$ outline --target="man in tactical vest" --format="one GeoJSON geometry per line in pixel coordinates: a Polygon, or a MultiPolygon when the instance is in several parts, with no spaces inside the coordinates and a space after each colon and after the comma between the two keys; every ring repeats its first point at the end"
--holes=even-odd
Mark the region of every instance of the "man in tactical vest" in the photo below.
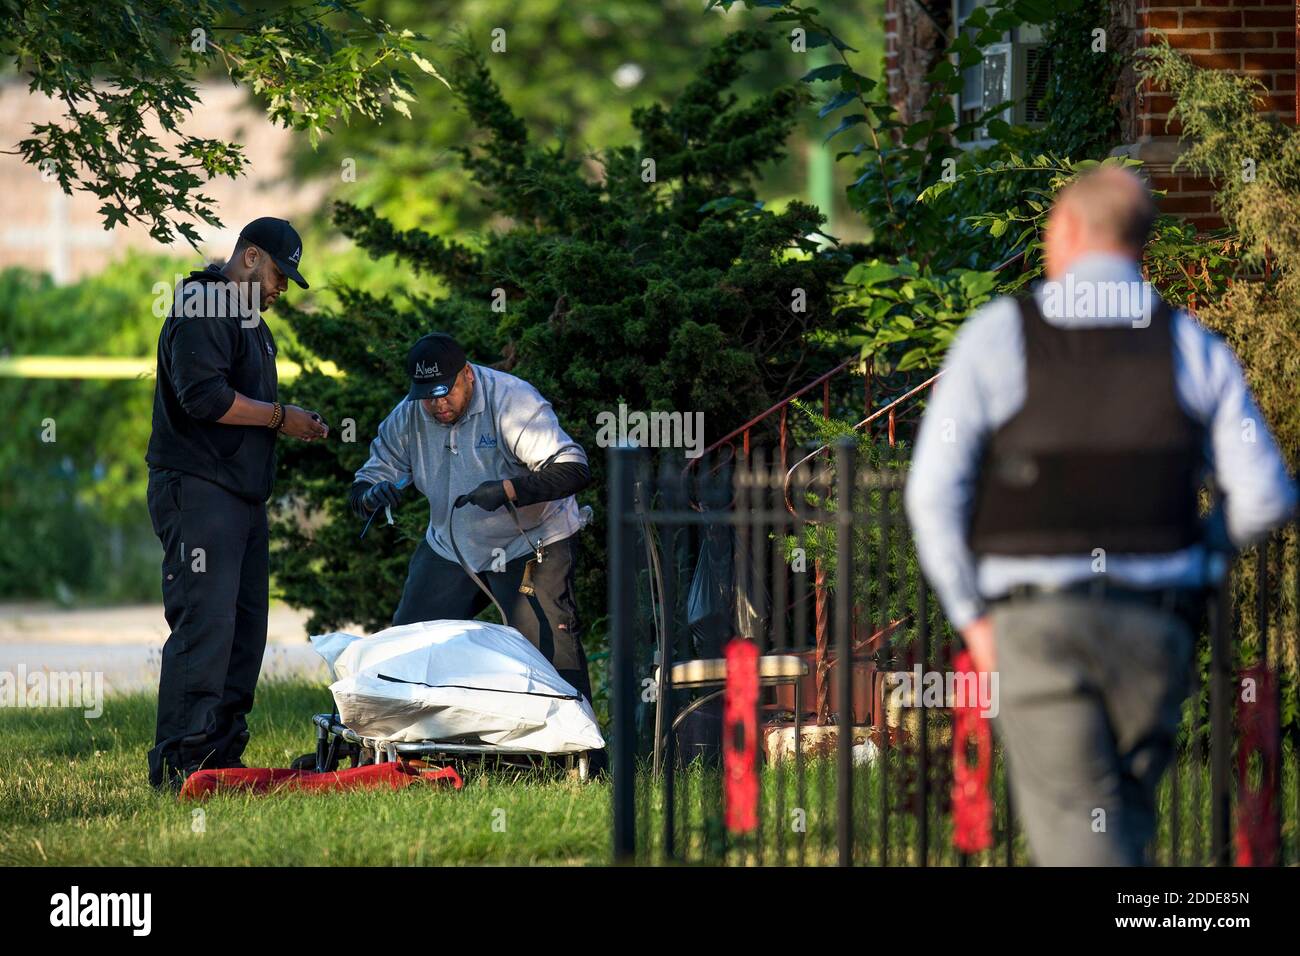
{"type": "Polygon", "coordinates": [[[921,564],[979,671],[997,672],[997,727],[1007,753],[1015,805],[1037,863],[1044,865],[1139,865],[1154,830],[1155,789],[1171,755],[1181,706],[1188,692],[1196,611],[1203,591],[1222,579],[1230,553],[1284,522],[1295,508],[1296,488],[1229,347],[1186,314],[1160,301],[1141,277],[1140,258],[1156,211],[1144,183],[1127,170],[1105,165],[1062,189],[1048,219],[1044,241],[1046,280],[1030,297],[1000,299],[978,310],[963,326],[948,355],[919,433],[906,498],[921,564]],[[1207,520],[1199,518],[1198,495],[1208,472],[1216,503],[1207,520]]]}

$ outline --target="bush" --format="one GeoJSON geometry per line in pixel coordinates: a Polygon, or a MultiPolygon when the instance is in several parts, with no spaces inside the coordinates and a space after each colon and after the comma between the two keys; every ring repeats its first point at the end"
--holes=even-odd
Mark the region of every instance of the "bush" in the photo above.
{"type": "MultiPolygon", "coordinates": [[[[134,380],[0,379],[0,405],[3,409],[5,440],[0,446],[0,598],[54,599],[63,602],[157,600],[159,549],[144,502],[146,471],[144,456],[151,420],[153,379],[134,380]]],[[[136,255],[91,279],[59,288],[46,277],[13,268],[0,275],[0,350],[15,355],[150,356],[155,348],[159,320],[153,316],[154,284],[188,270],[180,262],[136,255]]]]}
{"type": "Polygon", "coordinates": [[[335,218],[341,229],[376,257],[393,255],[449,291],[436,300],[416,289],[398,301],[353,289],[341,292],[342,309],[319,314],[289,313],[301,344],[346,372],[340,379],[310,372],[292,384],[291,400],[326,411],[337,428],[345,417],[355,423],[354,441],[286,448],[282,478],[291,508],[303,507],[314,517],[305,527],[286,509],[275,522],[276,566],[287,601],[312,610],[312,627],[386,626],[400,595],[407,559],[428,518],[419,505],[405,507],[396,528],[378,527],[359,545],[357,520],[346,509],[345,494],[379,422],[405,392],[404,353],[418,336],[437,328],[457,335],[472,360],[507,370],[536,385],[592,459],[594,484],[582,497],[596,508],[597,524],[586,532],[577,596],[587,623],[600,620],[605,603],[602,455],[596,443],[597,415],[625,403],[632,410],[704,412],[707,439],[716,438],[835,363],[823,336],[842,331],[847,320],[831,314],[829,289],[847,267],[842,254],[819,251],[811,236],[823,219],[813,208],[795,202],[778,214],[757,203],[752,182],[761,165],[780,159],[805,94],[783,87],[743,103],[728,90],[743,74],[745,55],[768,47],[763,34],[734,32],[706,57],[696,77],[674,102],[632,112],[640,142],[581,157],[534,143],[500,92],[481,57],[465,48],[454,74],[454,92],[481,136],[456,150],[501,227],[471,247],[419,230],[399,231],[370,211],[340,203],[335,218]]]}

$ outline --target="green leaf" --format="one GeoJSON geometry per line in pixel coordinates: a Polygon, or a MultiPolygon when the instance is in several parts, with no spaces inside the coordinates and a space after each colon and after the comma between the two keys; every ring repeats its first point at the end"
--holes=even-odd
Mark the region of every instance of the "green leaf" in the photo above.
{"type": "Polygon", "coordinates": [[[429,75],[433,76],[439,80],[450,89],[451,85],[437,70],[432,63],[416,52],[413,51],[409,53],[410,59],[420,70],[429,75]]]}
{"type": "Polygon", "coordinates": [[[824,65],[811,70],[800,79],[804,82],[816,82],[830,80],[837,78],[842,74],[851,70],[849,66],[841,63],[824,65]]]}
{"type": "Polygon", "coordinates": [[[912,145],[924,138],[931,132],[932,127],[930,123],[926,121],[920,121],[910,125],[905,131],[903,135],[903,142],[908,145],[912,145]]]}
{"type": "Polygon", "coordinates": [[[908,371],[922,367],[928,363],[929,352],[923,348],[917,347],[906,352],[900,360],[898,366],[898,371],[908,371]]]}
{"type": "Polygon", "coordinates": [[[854,48],[849,46],[834,34],[827,32],[808,32],[806,36],[806,48],[811,49],[819,48],[831,43],[838,51],[859,52],[854,48]]]}
{"type": "Polygon", "coordinates": [[[1011,134],[1012,126],[1003,119],[995,117],[987,122],[986,129],[989,137],[1000,140],[1006,138],[1011,134]]]}
{"type": "Polygon", "coordinates": [[[841,78],[841,86],[844,90],[864,94],[868,93],[877,86],[877,81],[849,69],[841,78]]]}
{"type": "Polygon", "coordinates": [[[897,274],[894,265],[874,260],[869,262],[860,263],[851,268],[845,276],[845,282],[868,289],[877,284],[894,278],[897,274]]]}
{"type": "Polygon", "coordinates": [[[940,84],[952,78],[956,75],[956,70],[951,60],[947,57],[940,57],[926,76],[926,80],[932,84],[940,84]]]}
{"type": "Polygon", "coordinates": [[[939,180],[922,191],[916,198],[919,203],[928,203],[941,196],[952,188],[960,178],[955,181],[939,180]]]}
{"type": "Polygon", "coordinates": [[[835,136],[856,125],[866,122],[866,114],[859,113],[843,117],[839,124],[824,138],[823,143],[828,142],[835,136]]]}
{"type": "Polygon", "coordinates": [[[854,93],[846,91],[838,92],[828,101],[821,107],[818,113],[818,118],[824,118],[829,114],[839,109],[848,104],[856,101],[857,97],[854,93]]]}

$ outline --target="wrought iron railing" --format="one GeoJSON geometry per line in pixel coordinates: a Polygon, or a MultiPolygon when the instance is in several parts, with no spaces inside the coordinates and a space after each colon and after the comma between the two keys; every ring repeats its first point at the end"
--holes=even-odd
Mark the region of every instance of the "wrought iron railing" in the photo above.
{"type": "MultiPolygon", "coordinates": [[[[957,642],[917,567],[901,502],[907,463],[901,449],[882,440],[869,468],[848,447],[808,457],[794,469],[760,449],[715,468],[656,467],[639,451],[613,449],[609,465],[609,559],[615,850],[617,858],[651,863],[971,865],[1011,865],[1031,862],[1008,792],[1000,747],[977,759],[949,706],[933,706],[900,688],[900,673],[953,674],[957,642]],[[987,794],[985,830],[954,809],[953,794],[961,781],[973,782],[987,794]],[[747,644],[757,652],[754,664],[726,656],[747,644]],[[815,603],[817,567],[827,601],[815,603]]],[[[1199,641],[1193,692],[1187,702],[1175,758],[1160,787],[1157,835],[1148,853],[1159,864],[1294,863],[1300,860],[1295,722],[1283,738],[1279,692],[1296,680],[1299,537],[1294,527],[1243,556],[1237,568],[1261,581],[1249,606],[1231,602],[1232,584],[1225,585],[1199,641]],[[1237,691],[1244,680],[1255,689],[1250,703],[1237,691]],[[1249,644],[1240,640],[1248,622],[1254,628],[1249,644]]]]}

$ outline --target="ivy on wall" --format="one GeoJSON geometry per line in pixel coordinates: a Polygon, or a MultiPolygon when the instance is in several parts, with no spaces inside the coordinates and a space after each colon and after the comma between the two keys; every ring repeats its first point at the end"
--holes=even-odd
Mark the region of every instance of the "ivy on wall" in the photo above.
{"type": "Polygon", "coordinates": [[[1104,158],[1122,140],[1119,100],[1124,91],[1120,88],[1120,75],[1125,63],[1126,38],[1111,21],[1111,0],[1078,0],[1059,10],[1045,32],[1045,42],[1052,59],[1052,70],[1047,92],[1042,104],[1051,119],[1035,133],[1036,144],[1030,149],[1054,153],[1076,160],[1104,158]]]}

